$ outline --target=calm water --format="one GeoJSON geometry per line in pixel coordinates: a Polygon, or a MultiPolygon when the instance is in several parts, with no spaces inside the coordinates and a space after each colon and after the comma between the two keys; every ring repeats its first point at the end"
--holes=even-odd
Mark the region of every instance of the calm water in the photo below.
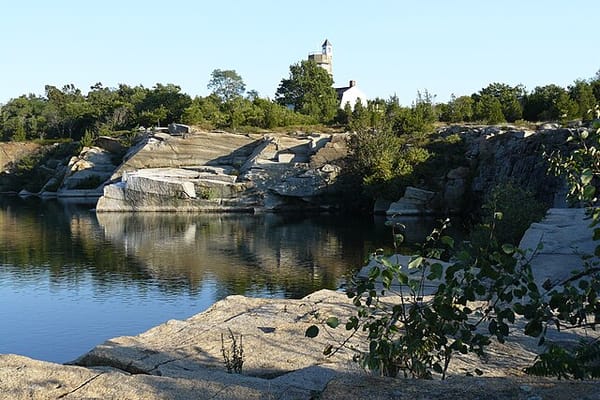
{"type": "MultiPolygon", "coordinates": [[[[266,297],[299,298],[321,288],[338,289],[362,265],[366,256],[376,248],[390,245],[390,232],[382,220],[324,215],[311,216],[224,214],[98,214],[90,210],[95,204],[90,204],[0,196],[0,353],[16,353],[39,359],[60,362],[73,360],[109,338],[125,335],[135,335],[170,319],[184,319],[204,310],[218,300],[232,294],[266,297]]],[[[428,224],[413,219],[410,231],[417,238],[428,232],[428,224]]]]}

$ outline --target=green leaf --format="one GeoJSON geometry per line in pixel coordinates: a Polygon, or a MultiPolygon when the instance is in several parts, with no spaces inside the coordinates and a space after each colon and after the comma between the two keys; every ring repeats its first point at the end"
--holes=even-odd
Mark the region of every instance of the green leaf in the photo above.
{"type": "Polygon", "coordinates": [[[330,327],[335,329],[340,323],[339,319],[336,317],[330,317],[326,320],[326,324],[330,327]]]}
{"type": "Polygon", "coordinates": [[[542,333],[543,329],[542,323],[539,321],[533,320],[528,323],[525,327],[524,333],[529,336],[533,337],[537,337],[538,336],[542,333]]]}
{"type": "Polygon", "coordinates": [[[333,346],[330,344],[328,344],[323,351],[323,354],[326,355],[326,356],[331,354],[333,349],[333,346]]]}
{"type": "Polygon", "coordinates": [[[524,306],[520,303],[515,303],[513,306],[514,311],[518,314],[521,315],[523,315],[525,310],[524,306]]]}
{"type": "Polygon", "coordinates": [[[442,236],[441,239],[440,239],[443,244],[451,248],[454,248],[454,240],[452,237],[448,236],[442,236]]]}
{"type": "Polygon", "coordinates": [[[397,246],[403,243],[405,238],[404,239],[404,235],[400,233],[396,233],[398,234],[394,234],[394,242],[396,246],[397,246]]]}
{"type": "Polygon", "coordinates": [[[305,332],[305,336],[311,338],[315,338],[319,333],[319,329],[317,326],[313,325],[310,325],[305,332]]]}
{"type": "Polygon", "coordinates": [[[430,266],[431,273],[426,277],[430,280],[441,279],[443,271],[443,266],[439,263],[435,263],[430,266]]]}
{"type": "Polygon", "coordinates": [[[508,336],[509,334],[509,327],[506,323],[500,322],[502,323],[498,324],[498,332],[500,332],[500,334],[504,336],[508,336]]]}
{"type": "Polygon", "coordinates": [[[589,168],[587,168],[582,171],[581,176],[580,178],[581,182],[584,186],[589,184],[592,181],[593,177],[593,173],[591,169],[589,168]]]}
{"type": "Polygon", "coordinates": [[[515,253],[515,247],[511,244],[504,244],[502,245],[502,249],[506,254],[510,255],[515,253]]]}
{"type": "Polygon", "coordinates": [[[390,288],[393,278],[393,274],[391,270],[387,269],[382,271],[382,282],[385,288],[388,289],[390,288]]]}
{"type": "Polygon", "coordinates": [[[494,215],[494,219],[499,221],[503,219],[503,213],[501,212],[495,212],[494,215]]]}
{"type": "Polygon", "coordinates": [[[590,185],[586,185],[583,191],[583,195],[584,199],[591,200],[594,196],[596,190],[594,186],[590,185]]]}
{"type": "Polygon", "coordinates": [[[586,139],[587,139],[589,135],[589,131],[585,130],[583,130],[580,134],[581,139],[585,140],[586,139]]]}
{"type": "Polygon", "coordinates": [[[408,282],[408,275],[404,273],[400,272],[397,273],[397,278],[400,283],[401,284],[406,285],[408,282]]]}
{"type": "Polygon", "coordinates": [[[492,320],[490,323],[488,328],[490,333],[493,335],[496,334],[497,330],[497,324],[495,320],[492,320]]]}
{"type": "Polygon", "coordinates": [[[417,268],[421,266],[424,260],[424,258],[420,256],[418,256],[414,258],[408,263],[408,268],[411,269],[417,268]]]}
{"type": "Polygon", "coordinates": [[[379,275],[380,273],[380,269],[378,266],[374,266],[369,272],[368,278],[371,280],[375,280],[379,275]]]}
{"type": "Polygon", "coordinates": [[[358,327],[358,318],[355,316],[353,316],[349,319],[351,320],[347,322],[345,327],[347,331],[348,330],[357,329],[358,327]]]}

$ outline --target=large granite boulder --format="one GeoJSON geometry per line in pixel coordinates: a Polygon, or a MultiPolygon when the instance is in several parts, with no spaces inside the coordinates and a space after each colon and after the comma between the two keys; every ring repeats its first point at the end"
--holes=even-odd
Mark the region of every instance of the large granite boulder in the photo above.
{"type": "MultiPolygon", "coordinates": [[[[103,183],[110,177],[116,166],[112,163],[114,155],[110,152],[100,147],[92,146],[94,147],[84,147],[80,154],[71,158],[69,162],[60,187],[57,192],[57,195],[66,197],[72,195],[78,196],[82,190],[89,190],[92,194],[98,196],[101,192],[103,183]]],[[[60,170],[56,173],[60,176],[60,170]]]]}
{"type": "Polygon", "coordinates": [[[332,135],[276,135],[250,136],[221,133],[194,132],[185,139],[162,133],[155,133],[126,155],[124,164],[111,177],[117,182],[106,188],[96,207],[97,211],[248,211],[317,208],[321,207],[322,196],[329,193],[334,185],[340,172],[340,167],[333,163],[347,154],[346,141],[342,136],[336,136],[335,142],[329,147],[332,135]],[[165,168],[170,166],[171,170],[192,171],[169,177],[165,168]]]}
{"type": "Polygon", "coordinates": [[[250,211],[258,205],[256,196],[251,182],[237,182],[236,177],[218,172],[199,172],[195,170],[176,168],[154,168],[124,173],[121,181],[104,187],[103,195],[99,198],[96,208],[96,212],[126,212],[137,211],[152,212],[175,211],[250,211]]]}
{"type": "Polygon", "coordinates": [[[425,215],[434,213],[434,211],[430,205],[436,193],[431,191],[408,186],[405,191],[404,196],[397,201],[390,204],[386,214],[390,216],[399,215],[405,215],[409,216],[414,215],[425,215]]]}
{"type": "Polygon", "coordinates": [[[593,256],[595,252],[596,242],[592,241],[593,229],[590,225],[591,220],[587,218],[585,209],[579,208],[549,209],[543,220],[538,223],[533,223],[525,233],[519,244],[519,248],[527,251],[531,256],[531,264],[537,284],[541,287],[546,281],[553,284],[563,281],[572,276],[572,271],[577,270],[581,271],[584,266],[584,262],[593,264],[598,262],[598,257],[593,256]]]}

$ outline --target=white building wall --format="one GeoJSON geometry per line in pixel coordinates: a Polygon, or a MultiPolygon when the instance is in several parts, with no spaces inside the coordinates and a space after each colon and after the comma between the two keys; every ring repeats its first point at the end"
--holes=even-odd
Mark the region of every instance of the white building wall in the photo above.
{"type": "Polygon", "coordinates": [[[367,105],[367,97],[356,85],[347,89],[342,95],[340,104],[340,108],[343,109],[348,102],[353,110],[356,103],[359,98],[362,105],[366,107],[367,105]]]}

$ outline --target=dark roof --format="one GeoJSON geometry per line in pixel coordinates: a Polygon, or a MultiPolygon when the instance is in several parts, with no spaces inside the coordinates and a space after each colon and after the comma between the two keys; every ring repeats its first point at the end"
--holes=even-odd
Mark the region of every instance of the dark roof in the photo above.
{"type": "Polygon", "coordinates": [[[341,101],[342,97],[344,92],[351,88],[350,86],[346,86],[348,87],[344,87],[334,88],[336,92],[338,99],[338,101],[341,101]]]}
{"type": "Polygon", "coordinates": [[[331,46],[333,45],[328,41],[330,40],[326,39],[324,43],[323,42],[322,47],[331,46]]]}

